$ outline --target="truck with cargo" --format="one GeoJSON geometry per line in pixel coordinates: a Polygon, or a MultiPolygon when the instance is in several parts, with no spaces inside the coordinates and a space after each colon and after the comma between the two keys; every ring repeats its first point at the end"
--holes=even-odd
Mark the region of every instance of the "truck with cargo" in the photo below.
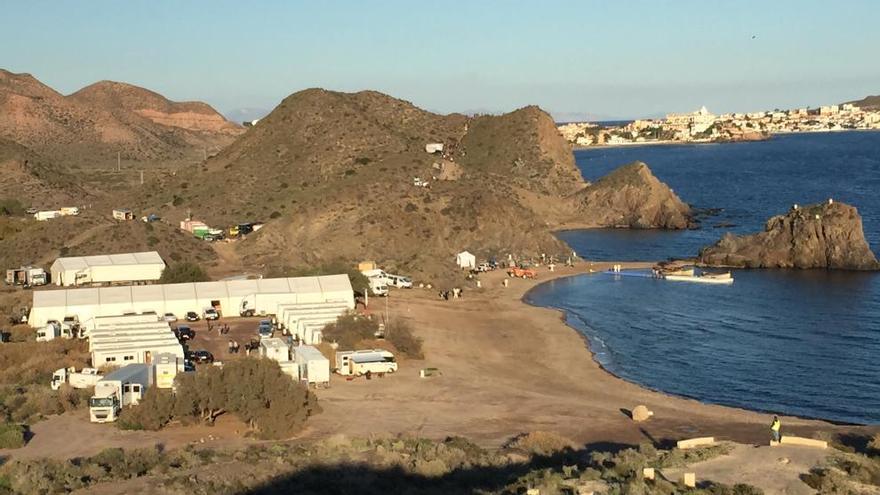
{"type": "Polygon", "coordinates": [[[104,377],[94,368],[83,368],[78,373],[73,366],[69,368],[63,368],[56,370],[53,374],[50,384],[52,390],[57,390],[65,383],[76,389],[83,389],[95,386],[96,383],[104,377]]]}
{"type": "Polygon", "coordinates": [[[398,370],[398,365],[393,354],[389,351],[381,349],[369,349],[371,350],[342,351],[336,353],[336,372],[342,375],[349,375],[360,376],[364,375],[368,372],[373,373],[392,373],[398,370]]]}
{"type": "Polygon", "coordinates": [[[94,394],[89,401],[90,422],[101,423],[113,422],[117,420],[119,414],[123,407],[137,404],[147,389],[154,384],[154,367],[150,364],[129,364],[110,373],[96,383],[94,394]]]}
{"type": "Polygon", "coordinates": [[[48,276],[45,270],[42,268],[30,266],[23,266],[16,269],[10,269],[6,271],[6,283],[9,285],[34,286],[40,286],[48,284],[48,276]]]}

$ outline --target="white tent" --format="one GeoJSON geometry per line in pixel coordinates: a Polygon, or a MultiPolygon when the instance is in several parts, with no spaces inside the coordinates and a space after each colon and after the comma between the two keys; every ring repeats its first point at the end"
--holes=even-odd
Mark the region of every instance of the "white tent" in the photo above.
{"type": "Polygon", "coordinates": [[[474,269],[476,266],[476,257],[471,253],[467,251],[463,251],[458,253],[456,257],[456,263],[460,268],[467,269],[474,269]]]}
{"type": "Polygon", "coordinates": [[[69,286],[93,283],[145,281],[154,281],[159,280],[166,265],[157,251],[78,257],[64,257],[56,259],[50,269],[52,281],[58,286],[69,286]]]}
{"type": "Polygon", "coordinates": [[[154,312],[159,315],[170,312],[182,318],[188,310],[200,313],[208,306],[219,306],[223,311],[223,317],[238,316],[243,300],[255,301],[261,297],[267,302],[266,312],[273,315],[280,304],[319,303],[339,303],[350,309],[354,309],[354,297],[351,285],[346,274],[313,277],[223,281],[153,285],[149,286],[125,286],[52,290],[34,290],[33,303],[29,321],[32,326],[44,326],[48,320],[61,320],[67,316],[77,316],[82,323],[95,317],[119,315],[130,312],[137,313],[154,312]]]}

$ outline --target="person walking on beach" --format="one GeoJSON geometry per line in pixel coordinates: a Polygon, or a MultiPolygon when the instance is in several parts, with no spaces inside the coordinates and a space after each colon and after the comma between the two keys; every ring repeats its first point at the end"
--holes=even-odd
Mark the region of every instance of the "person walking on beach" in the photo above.
{"type": "Polygon", "coordinates": [[[774,416],[770,428],[772,435],[772,439],[777,443],[781,441],[781,423],[778,416],[774,416]]]}

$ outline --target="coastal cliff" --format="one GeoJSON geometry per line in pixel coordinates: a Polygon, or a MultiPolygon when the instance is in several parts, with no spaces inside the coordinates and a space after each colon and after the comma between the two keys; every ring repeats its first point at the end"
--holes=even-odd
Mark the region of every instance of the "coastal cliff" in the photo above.
{"type": "Polygon", "coordinates": [[[634,162],[616,169],[581,191],[576,196],[578,210],[591,222],[604,227],[683,229],[694,226],[690,207],[677,196],[672,189],[655,177],[647,165],[641,162],[634,162]]]}
{"type": "Polygon", "coordinates": [[[701,250],[699,260],[702,264],[754,268],[821,268],[851,270],[879,270],[880,265],[865,240],[861,218],[854,206],[830,202],[791,209],[787,214],[775,216],[767,221],[764,232],[741,236],[726,234],[715,244],[701,250]]]}

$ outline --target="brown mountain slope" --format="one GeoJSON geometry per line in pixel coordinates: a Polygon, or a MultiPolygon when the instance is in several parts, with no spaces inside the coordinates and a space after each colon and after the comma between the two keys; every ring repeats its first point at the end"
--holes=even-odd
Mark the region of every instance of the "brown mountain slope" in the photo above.
{"type": "MultiPolygon", "coordinates": [[[[290,95],[271,114],[217,156],[206,161],[201,169],[193,169],[159,182],[145,192],[141,207],[164,202],[163,215],[176,220],[190,212],[197,218],[217,227],[255,220],[269,221],[266,227],[235,245],[239,256],[250,266],[293,265],[338,260],[377,259],[389,267],[419,275],[434,275],[449,271],[455,253],[465,248],[481,256],[535,256],[543,254],[567,256],[568,248],[551,234],[556,227],[607,225],[607,219],[583,208],[581,193],[587,187],[574,163],[570,148],[558,133],[549,115],[534,106],[503,115],[468,118],[461,115],[436,115],[389,96],[371,91],[349,94],[313,89],[290,95]],[[444,154],[427,154],[425,144],[437,142],[445,144],[444,154]],[[415,177],[430,181],[429,188],[414,185],[415,177]]],[[[642,204],[625,203],[618,209],[640,211],[642,204]]],[[[626,218],[657,218],[633,213],[626,218]]]]}
{"type": "Polygon", "coordinates": [[[58,204],[72,201],[76,204],[91,196],[71,176],[31,150],[19,144],[0,137],[0,198],[17,200],[26,207],[31,206],[42,208],[57,207],[58,204]]]}
{"type": "Polygon", "coordinates": [[[859,100],[847,102],[865,110],[875,110],[880,109],[880,95],[871,95],[859,100]]]}
{"type": "Polygon", "coordinates": [[[113,83],[98,83],[70,96],[61,95],[28,74],[16,74],[0,69],[0,136],[23,145],[48,158],[63,164],[94,166],[103,166],[116,159],[117,151],[127,161],[146,162],[201,158],[206,147],[214,149],[227,145],[240,130],[231,124],[222,125],[223,117],[204,104],[175,104],[152,92],[132,86],[113,83]]]}

